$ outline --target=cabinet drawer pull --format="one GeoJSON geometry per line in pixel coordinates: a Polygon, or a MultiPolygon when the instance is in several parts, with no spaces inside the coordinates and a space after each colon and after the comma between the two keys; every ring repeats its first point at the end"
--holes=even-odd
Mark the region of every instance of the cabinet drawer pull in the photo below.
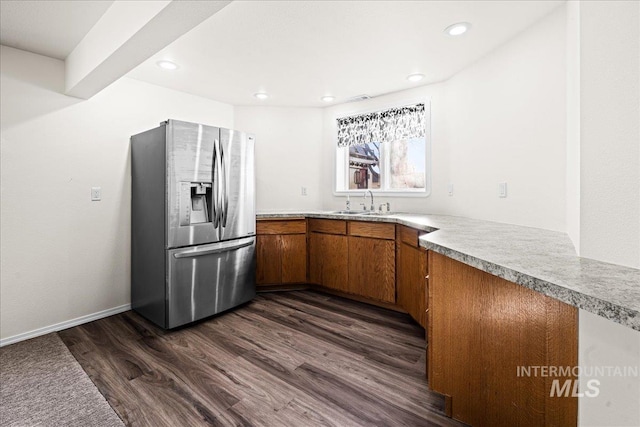
{"type": "Polygon", "coordinates": [[[426,274],[425,279],[429,279],[429,275],[427,275],[426,274]]]}

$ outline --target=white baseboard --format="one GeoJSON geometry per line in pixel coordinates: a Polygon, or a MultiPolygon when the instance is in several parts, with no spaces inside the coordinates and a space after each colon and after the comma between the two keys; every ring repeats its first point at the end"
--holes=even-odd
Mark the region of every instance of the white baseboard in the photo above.
{"type": "Polygon", "coordinates": [[[2,339],[0,339],[0,347],[43,335],[53,332],[55,332],[76,326],[96,320],[107,317],[127,311],[131,309],[131,304],[127,304],[115,307],[80,317],[30,331],[2,339]]]}

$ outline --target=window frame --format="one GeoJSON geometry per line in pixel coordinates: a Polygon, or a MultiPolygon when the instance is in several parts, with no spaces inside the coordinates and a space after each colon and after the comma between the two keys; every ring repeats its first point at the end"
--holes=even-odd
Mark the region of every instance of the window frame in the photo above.
{"type": "MultiPolygon", "coordinates": [[[[394,103],[386,103],[373,108],[363,108],[337,114],[333,117],[332,136],[334,151],[333,184],[333,196],[348,196],[365,192],[370,190],[344,188],[349,171],[348,159],[349,153],[349,147],[338,147],[337,119],[350,116],[364,114],[423,103],[425,103],[425,189],[419,189],[392,190],[378,189],[370,189],[374,195],[380,195],[386,197],[419,197],[423,198],[431,195],[432,170],[431,161],[431,135],[432,131],[431,118],[431,99],[428,97],[401,101],[394,103]]],[[[390,166],[388,159],[388,147],[384,147],[386,143],[381,143],[380,156],[381,174],[384,170],[383,180],[386,181],[390,178],[386,175],[390,166]]]]}

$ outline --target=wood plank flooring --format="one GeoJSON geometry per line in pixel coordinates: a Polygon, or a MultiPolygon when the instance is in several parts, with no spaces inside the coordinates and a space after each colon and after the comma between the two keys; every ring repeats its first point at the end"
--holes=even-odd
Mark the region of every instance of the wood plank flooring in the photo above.
{"type": "Polygon", "coordinates": [[[253,301],[233,311],[175,331],[163,331],[131,311],[59,332],[60,337],[123,421],[130,426],[373,426],[447,426],[460,424],[444,416],[444,402],[441,396],[429,391],[425,377],[425,343],[423,330],[404,314],[312,291],[261,293],[253,301]]]}

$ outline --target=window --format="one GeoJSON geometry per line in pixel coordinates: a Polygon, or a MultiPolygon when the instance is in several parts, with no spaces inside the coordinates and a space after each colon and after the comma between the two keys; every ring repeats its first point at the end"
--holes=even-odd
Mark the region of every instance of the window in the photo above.
{"type": "Polygon", "coordinates": [[[337,121],[336,192],[342,192],[370,190],[389,194],[427,196],[429,191],[428,148],[428,130],[429,104],[425,102],[363,114],[339,117],[337,121]]]}
{"type": "Polygon", "coordinates": [[[381,176],[380,163],[380,142],[373,142],[360,145],[356,145],[349,147],[348,165],[349,171],[349,185],[348,189],[380,189],[381,185],[380,176],[381,176]]]}

